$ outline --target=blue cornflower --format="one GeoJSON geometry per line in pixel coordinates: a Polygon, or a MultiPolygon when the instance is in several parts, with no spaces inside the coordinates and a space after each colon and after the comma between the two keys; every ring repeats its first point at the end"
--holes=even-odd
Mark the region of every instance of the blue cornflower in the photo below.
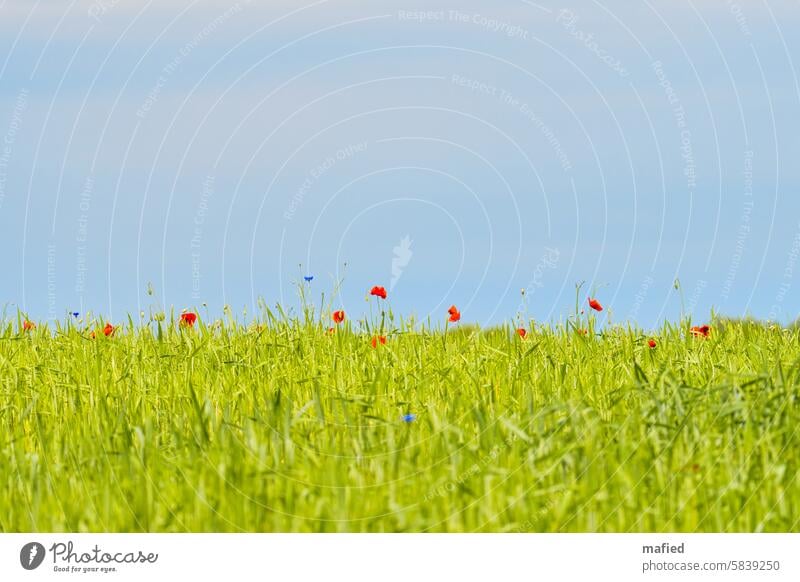
{"type": "Polygon", "coordinates": [[[406,423],[410,423],[416,420],[416,415],[412,414],[407,414],[403,416],[402,420],[406,423]]]}
{"type": "Polygon", "coordinates": [[[314,278],[313,276],[304,276],[304,280],[307,282],[311,282],[314,278]]]}
{"type": "Polygon", "coordinates": [[[72,316],[76,318],[80,315],[79,312],[72,312],[72,316]]]}

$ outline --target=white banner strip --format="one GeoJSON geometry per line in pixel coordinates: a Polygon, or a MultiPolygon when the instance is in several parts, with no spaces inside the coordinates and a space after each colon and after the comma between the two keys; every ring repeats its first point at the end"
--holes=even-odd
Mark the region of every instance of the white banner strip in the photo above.
{"type": "Polygon", "coordinates": [[[246,580],[320,580],[324,582],[458,580],[586,580],[591,582],[641,580],[800,581],[800,534],[692,534],[688,535],[614,534],[85,534],[0,534],[0,580],[191,580],[224,579],[238,582],[246,580]]]}

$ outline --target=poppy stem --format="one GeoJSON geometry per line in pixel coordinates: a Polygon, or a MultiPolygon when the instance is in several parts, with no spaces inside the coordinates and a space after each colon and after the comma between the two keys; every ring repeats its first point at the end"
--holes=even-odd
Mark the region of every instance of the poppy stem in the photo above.
{"type": "MultiPolygon", "coordinates": [[[[686,319],[685,305],[684,300],[684,296],[682,286],[679,278],[676,278],[674,282],[674,288],[679,294],[680,303],[681,307],[681,312],[680,319],[683,324],[686,319]]],[[[687,321],[686,325],[690,325],[692,323],[687,321]]]]}
{"type": "Polygon", "coordinates": [[[578,327],[582,326],[581,325],[580,309],[581,297],[581,290],[585,283],[585,281],[581,281],[580,283],[576,283],[576,294],[575,311],[575,315],[577,322],[578,327]]]}

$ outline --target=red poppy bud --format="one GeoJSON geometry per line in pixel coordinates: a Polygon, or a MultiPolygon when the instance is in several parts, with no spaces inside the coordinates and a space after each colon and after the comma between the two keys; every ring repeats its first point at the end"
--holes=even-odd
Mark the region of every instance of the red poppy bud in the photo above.
{"type": "Polygon", "coordinates": [[[370,295],[379,297],[383,299],[387,299],[387,293],[385,288],[380,286],[375,286],[370,290],[370,295]]]}
{"type": "Polygon", "coordinates": [[[192,312],[186,312],[181,314],[180,320],[181,324],[185,325],[189,327],[193,327],[197,320],[197,315],[192,312]]]}
{"type": "Polygon", "coordinates": [[[457,307],[454,305],[448,309],[449,321],[455,323],[461,320],[461,314],[457,307]]]}

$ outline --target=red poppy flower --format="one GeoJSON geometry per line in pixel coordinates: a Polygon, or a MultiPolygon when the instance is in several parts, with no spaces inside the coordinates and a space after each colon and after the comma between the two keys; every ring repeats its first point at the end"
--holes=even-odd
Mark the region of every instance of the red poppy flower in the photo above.
{"type": "Polygon", "coordinates": [[[517,336],[518,334],[520,338],[524,340],[525,339],[527,335],[527,331],[523,328],[520,328],[516,330],[517,336]]]}
{"type": "Polygon", "coordinates": [[[116,328],[110,323],[107,323],[104,328],[103,332],[106,337],[110,337],[114,333],[116,328]]]}
{"type": "Polygon", "coordinates": [[[330,335],[334,333],[335,332],[335,328],[334,327],[330,327],[329,329],[328,327],[327,333],[330,335]]]}
{"type": "Polygon", "coordinates": [[[23,331],[26,332],[32,331],[36,326],[36,324],[30,321],[26,320],[23,323],[23,331]]]}
{"type": "Polygon", "coordinates": [[[653,339],[649,339],[648,341],[648,345],[651,349],[655,349],[657,346],[657,342],[653,339]]]}
{"type": "Polygon", "coordinates": [[[96,337],[96,335],[95,331],[92,331],[90,334],[90,338],[93,339],[97,338],[96,337]]]}
{"type": "Polygon", "coordinates": [[[180,317],[180,323],[185,325],[189,327],[193,327],[197,320],[197,315],[192,312],[183,312],[180,317]]]}
{"type": "Polygon", "coordinates": [[[387,299],[387,292],[385,288],[381,286],[375,286],[370,290],[370,295],[379,297],[383,299],[387,299]]]}
{"type": "Polygon", "coordinates": [[[588,301],[589,305],[592,309],[596,311],[601,312],[603,311],[603,306],[596,299],[592,298],[591,297],[588,301]]]}
{"type": "Polygon", "coordinates": [[[448,310],[449,317],[449,321],[455,323],[461,320],[461,314],[457,307],[453,305],[448,310]]]}
{"type": "Polygon", "coordinates": [[[345,319],[345,312],[342,310],[338,310],[333,312],[332,317],[334,323],[338,324],[342,323],[345,319]]]}
{"type": "Polygon", "coordinates": [[[710,333],[711,328],[707,325],[691,327],[691,332],[694,336],[699,337],[708,337],[710,333]]]}
{"type": "Polygon", "coordinates": [[[385,345],[388,339],[384,336],[374,336],[371,341],[371,344],[373,348],[377,348],[378,344],[385,345]]]}

